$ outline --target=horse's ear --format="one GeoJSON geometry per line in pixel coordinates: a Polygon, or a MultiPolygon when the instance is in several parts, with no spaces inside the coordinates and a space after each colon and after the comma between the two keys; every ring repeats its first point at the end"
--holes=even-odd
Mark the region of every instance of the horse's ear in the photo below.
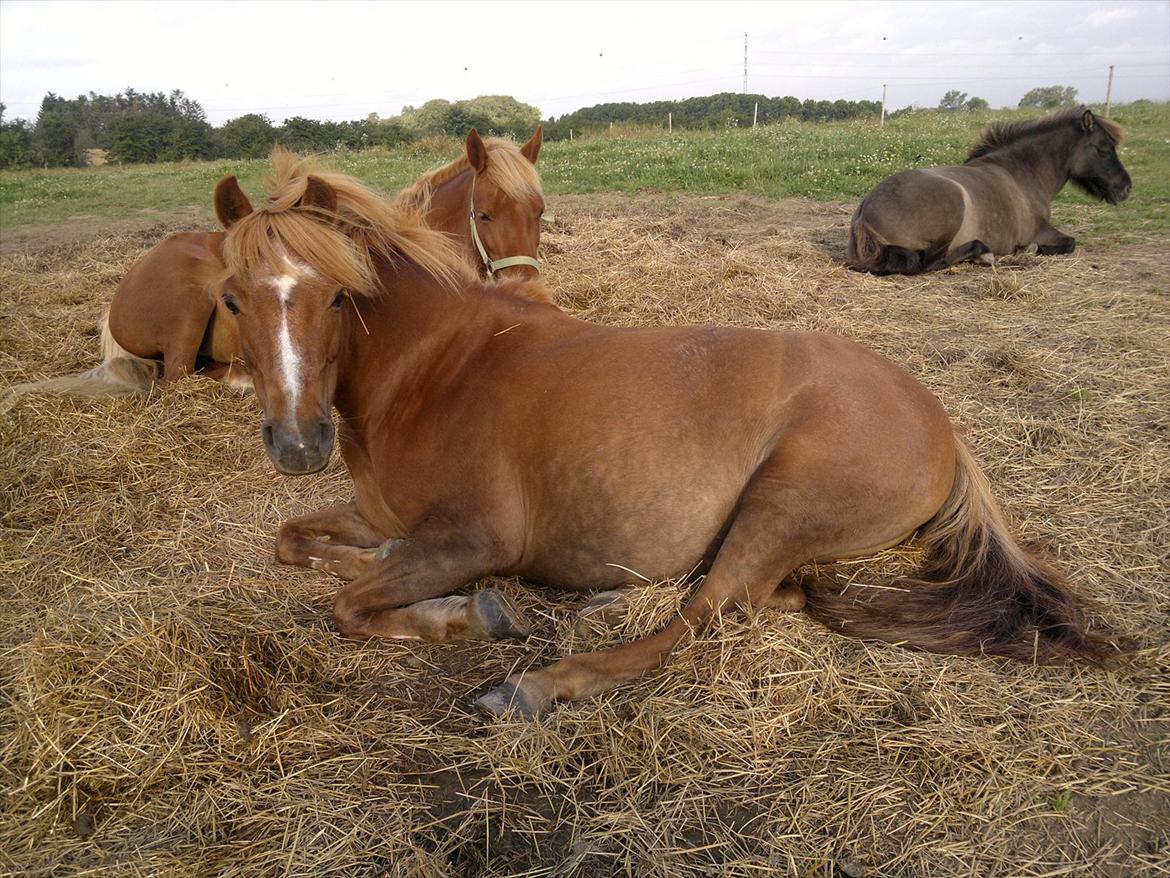
{"type": "Polygon", "coordinates": [[[542,144],[542,138],[543,126],[539,124],[531,139],[521,147],[520,151],[532,164],[536,165],[542,144]]]}
{"type": "Polygon", "coordinates": [[[215,187],[213,201],[217,217],[224,228],[228,229],[236,222],[253,211],[253,207],[239,185],[237,179],[234,175],[229,175],[222,178],[215,187]]]}
{"type": "Polygon", "coordinates": [[[471,167],[475,169],[476,173],[483,173],[488,163],[488,153],[487,148],[476,129],[472,128],[467,135],[466,144],[466,154],[471,167]]]}
{"type": "Polygon", "coordinates": [[[316,208],[329,213],[336,213],[337,199],[334,189],[322,179],[312,175],[308,175],[306,183],[306,190],[298,202],[298,206],[316,208]]]}
{"type": "Polygon", "coordinates": [[[1093,129],[1095,119],[1091,110],[1087,109],[1083,113],[1081,121],[1084,131],[1089,132],[1093,129]]]}

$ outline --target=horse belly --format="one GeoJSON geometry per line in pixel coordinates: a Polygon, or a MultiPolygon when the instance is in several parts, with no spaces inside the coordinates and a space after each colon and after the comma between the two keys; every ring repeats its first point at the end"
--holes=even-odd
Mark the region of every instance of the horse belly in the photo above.
{"type": "Polygon", "coordinates": [[[586,490],[566,496],[557,509],[538,514],[540,521],[529,539],[530,552],[522,572],[526,577],[571,589],[599,589],[642,580],[658,580],[682,576],[710,562],[722,530],[735,505],[739,492],[723,492],[723,497],[708,489],[664,479],[656,492],[662,499],[653,503],[631,502],[630,497],[607,496],[586,490]]]}

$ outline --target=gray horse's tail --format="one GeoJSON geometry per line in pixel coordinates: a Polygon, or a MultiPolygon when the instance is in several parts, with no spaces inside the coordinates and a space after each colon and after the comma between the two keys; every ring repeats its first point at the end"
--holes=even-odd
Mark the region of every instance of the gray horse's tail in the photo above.
{"type": "Polygon", "coordinates": [[[0,398],[0,413],[6,412],[14,405],[18,397],[28,393],[45,392],[85,397],[147,392],[160,377],[160,363],[155,360],[139,358],[122,348],[113,337],[109,329],[107,310],[99,322],[103,362],[98,367],[77,374],[13,385],[0,398]]]}
{"type": "Polygon", "coordinates": [[[847,253],[847,262],[853,270],[881,275],[894,274],[917,274],[926,270],[926,255],[922,252],[884,243],[863,216],[864,201],[852,218],[847,253]]]}

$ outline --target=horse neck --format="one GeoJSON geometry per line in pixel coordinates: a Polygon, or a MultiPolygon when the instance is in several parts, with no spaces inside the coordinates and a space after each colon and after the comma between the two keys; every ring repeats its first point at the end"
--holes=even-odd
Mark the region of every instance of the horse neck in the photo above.
{"type": "Polygon", "coordinates": [[[410,265],[381,268],[382,291],[374,297],[357,297],[347,306],[342,351],[340,355],[335,405],[344,418],[361,423],[373,412],[426,387],[432,387],[454,377],[484,338],[490,337],[497,325],[506,326],[507,314],[520,304],[495,292],[491,286],[475,281],[463,283],[459,289],[450,289],[416,266],[410,265]]]}
{"type": "Polygon", "coordinates": [[[1070,141],[1065,130],[1056,130],[1042,134],[1028,137],[1000,149],[985,157],[988,161],[997,164],[1013,176],[1025,191],[1037,192],[1046,201],[1051,202],[1068,180],[1072,153],[1077,143],[1070,141]]]}
{"type": "Polygon", "coordinates": [[[431,227],[454,235],[461,241],[464,247],[478,259],[478,254],[474,252],[470,236],[468,219],[470,210],[471,184],[475,173],[470,167],[434,188],[426,220],[431,227]]]}

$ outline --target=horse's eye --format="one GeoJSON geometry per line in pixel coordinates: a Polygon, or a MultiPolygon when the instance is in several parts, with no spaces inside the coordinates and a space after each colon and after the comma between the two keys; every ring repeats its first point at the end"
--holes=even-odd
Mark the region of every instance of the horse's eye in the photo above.
{"type": "Polygon", "coordinates": [[[340,309],[345,301],[347,291],[344,289],[340,289],[337,293],[331,303],[331,307],[334,309],[340,309]]]}
{"type": "Polygon", "coordinates": [[[484,222],[491,222],[491,217],[486,213],[480,212],[479,219],[484,222]]]}
{"type": "Polygon", "coordinates": [[[234,297],[229,294],[224,294],[223,299],[224,303],[228,310],[234,315],[239,315],[240,310],[234,297]]]}

